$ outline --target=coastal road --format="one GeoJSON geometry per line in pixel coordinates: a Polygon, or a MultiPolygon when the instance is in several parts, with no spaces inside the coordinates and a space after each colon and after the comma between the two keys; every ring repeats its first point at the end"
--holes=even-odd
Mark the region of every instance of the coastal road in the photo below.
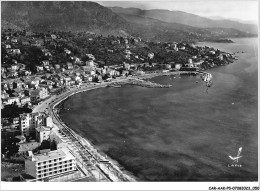
{"type": "MultiPolygon", "coordinates": [[[[105,87],[109,84],[116,82],[121,82],[129,79],[119,79],[108,83],[102,83],[95,85],[82,86],[81,88],[72,88],[68,91],[63,93],[55,98],[47,102],[43,102],[43,104],[49,103],[48,106],[48,110],[54,122],[63,133],[71,140],[70,142],[74,149],[72,150],[77,157],[81,161],[90,161],[92,165],[91,165],[95,170],[91,172],[97,172],[94,176],[100,180],[100,175],[104,181],[104,179],[110,181],[134,181],[134,179],[125,174],[117,167],[113,164],[109,162],[109,163],[105,164],[100,161],[107,160],[102,155],[98,153],[94,147],[87,147],[90,143],[83,144],[85,140],[81,137],[75,133],[60,120],[55,111],[55,106],[68,97],[77,93],[103,87],[105,87]],[[84,157],[88,155],[91,156],[91,159],[84,157]]],[[[83,162],[82,165],[83,168],[86,168],[86,170],[89,170],[89,166],[83,162]]],[[[46,108],[44,106],[38,108],[46,108]]]]}
{"type": "Polygon", "coordinates": [[[76,158],[81,162],[80,164],[84,170],[92,172],[93,176],[99,181],[101,176],[103,180],[112,181],[135,181],[135,179],[129,176],[124,173],[115,165],[99,153],[97,151],[90,143],[78,135],[63,123],[56,112],[55,107],[61,102],[67,98],[75,94],[83,91],[87,91],[103,87],[107,87],[107,85],[120,82],[125,82],[129,80],[133,80],[138,78],[142,79],[145,78],[149,78],[161,75],[170,75],[179,74],[183,72],[174,72],[172,73],[165,73],[161,74],[155,73],[142,76],[116,79],[110,82],[103,82],[103,83],[83,85],[77,88],[71,88],[67,91],[59,95],[52,96],[52,97],[44,101],[33,109],[33,112],[48,111],[53,120],[53,122],[66,136],[70,141],[70,145],[68,145],[68,148],[72,148],[71,150],[76,158]],[[104,163],[100,161],[108,161],[108,163],[104,163]],[[88,165],[91,164],[91,167],[88,165]]]}

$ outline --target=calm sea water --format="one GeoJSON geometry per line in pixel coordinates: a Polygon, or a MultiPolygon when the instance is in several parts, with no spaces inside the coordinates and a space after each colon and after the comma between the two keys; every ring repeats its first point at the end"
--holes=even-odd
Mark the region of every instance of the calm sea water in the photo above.
{"type": "Polygon", "coordinates": [[[91,141],[100,150],[116,161],[128,171],[132,173],[141,181],[257,181],[258,177],[258,78],[257,38],[234,39],[235,43],[231,44],[213,43],[200,43],[201,47],[206,45],[230,52],[244,51],[246,53],[238,53],[239,60],[229,65],[209,70],[213,77],[213,86],[206,91],[205,83],[197,77],[184,76],[175,78],[171,77],[158,77],[151,80],[162,83],[174,85],[168,89],[152,89],[130,86],[119,88],[103,88],[75,95],[62,103],[65,109],[60,112],[63,121],[74,130],[91,141]],[[233,162],[228,156],[236,157],[239,147],[243,147],[241,157],[237,164],[242,167],[229,167],[233,162]]]}

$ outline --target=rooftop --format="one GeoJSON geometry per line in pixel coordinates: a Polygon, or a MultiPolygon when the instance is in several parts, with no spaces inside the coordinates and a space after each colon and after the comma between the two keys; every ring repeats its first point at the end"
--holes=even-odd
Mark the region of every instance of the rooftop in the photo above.
{"type": "Polygon", "coordinates": [[[53,159],[62,158],[66,157],[66,154],[61,150],[54,150],[56,151],[47,152],[49,153],[38,154],[33,156],[34,161],[44,161],[53,159]]]}
{"type": "Polygon", "coordinates": [[[36,131],[41,132],[46,131],[50,131],[52,129],[49,127],[42,126],[37,128],[36,127],[36,131]]]}
{"type": "Polygon", "coordinates": [[[35,141],[30,141],[32,142],[20,143],[19,146],[19,152],[31,151],[40,146],[40,143],[39,143],[35,141]]]}

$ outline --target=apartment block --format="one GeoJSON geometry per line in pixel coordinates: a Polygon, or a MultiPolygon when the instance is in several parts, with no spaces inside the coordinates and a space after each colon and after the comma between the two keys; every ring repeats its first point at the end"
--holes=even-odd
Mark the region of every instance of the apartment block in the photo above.
{"type": "Polygon", "coordinates": [[[37,113],[28,113],[20,114],[19,120],[19,124],[20,130],[22,135],[25,135],[24,134],[28,136],[30,133],[34,133],[36,128],[43,126],[47,126],[52,127],[53,124],[52,121],[51,117],[49,116],[45,113],[41,113],[35,112],[37,113]]]}
{"type": "Polygon", "coordinates": [[[47,181],[53,177],[56,177],[76,170],[76,163],[75,158],[71,153],[63,151],[64,150],[57,150],[53,151],[49,151],[51,152],[41,154],[33,155],[29,157],[25,160],[25,173],[35,177],[36,180],[41,181],[47,181]]]}
{"type": "Polygon", "coordinates": [[[37,128],[36,129],[36,141],[40,143],[44,140],[46,140],[50,138],[51,128],[51,127],[42,126],[37,128]]]}

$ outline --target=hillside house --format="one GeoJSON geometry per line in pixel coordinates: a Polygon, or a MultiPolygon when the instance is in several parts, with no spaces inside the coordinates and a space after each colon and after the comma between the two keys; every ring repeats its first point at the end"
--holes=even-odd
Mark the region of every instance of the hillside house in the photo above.
{"type": "Polygon", "coordinates": [[[7,49],[11,49],[11,45],[10,44],[6,44],[5,47],[7,49]]]}
{"type": "Polygon", "coordinates": [[[20,49],[12,49],[12,53],[15,54],[21,54],[20,49]]]}
{"type": "Polygon", "coordinates": [[[76,57],[74,57],[74,62],[77,64],[81,62],[80,58],[76,57]]]}
{"type": "Polygon", "coordinates": [[[12,43],[17,43],[19,41],[15,38],[14,38],[12,39],[11,40],[12,43]]]}
{"type": "Polygon", "coordinates": [[[71,70],[73,69],[73,67],[72,63],[68,62],[66,64],[66,69],[71,70]]]}
{"type": "Polygon", "coordinates": [[[22,74],[26,76],[27,76],[31,75],[31,71],[25,70],[21,72],[23,73],[22,74]]]}
{"type": "Polygon", "coordinates": [[[4,99],[9,97],[9,94],[2,90],[1,95],[1,99],[4,99]]]}
{"type": "Polygon", "coordinates": [[[70,53],[71,55],[71,51],[67,49],[64,49],[64,52],[69,55],[70,53]]]}
{"type": "Polygon", "coordinates": [[[17,71],[19,67],[17,64],[12,64],[11,67],[12,72],[13,71],[17,71]]]}
{"type": "Polygon", "coordinates": [[[182,66],[182,64],[178,63],[172,63],[172,65],[176,70],[180,70],[182,66]]]}
{"type": "Polygon", "coordinates": [[[14,78],[18,77],[18,73],[15,71],[10,71],[12,72],[7,72],[7,76],[10,77],[14,77],[14,78]]]}
{"type": "Polygon", "coordinates": [[[194,67],[201,67],[201,66],[204,61],[203,60],[199,60],[201,61],[195,62],[193,63],[194,67]]]}
{"type": "Polygon", "coordinates": [[[8,97],[4,99],[3,98],[3,103],[7,105],[13,104],[16,103],[18,105],[20,105],[20,101],[19,97],[8,97]]]}
{"type": "Polygon", "coordinates": [[[126,54],[132,54],[131,51],[126,49],[124,52],[126,54]]]}
{"type": "Polygon", "coordinates": [[[125,56],[125,60],[126,59],[130,60],[131,56],[130,54],[126,54],[125,56]]]}
{"type": "Polygon", "coordinates": [[[31,98],[29,96],[25,96],[25,97],[20,98],[20,101],[21,105],[25,105],[26,104],[31,105],[31,98]]]}
{"type": "Polygon", "coordinates": [[[1,90],[3,91],[4,90],[8,90],[8,84],[4,82],[2,82],[1,85],[1,90]]]}
{"type": "Polygon", "coordinates": [[[57,39],[57,36],[55,34],[51,34],[51,38],[53,39],[57,39]]]}
{"type": "Polygon", "coordinates": [[[42,65],[45,66],[49,66],[49,61],[48,60],[44,60],[43,62],[42,60],[42,65]]]}
{"type": "Polygon", "coordinates": [[[166,69],[171,69],[173,67],[171,66],[173,65],[169,64],[164,65],[166,66],[166,69]]]}
{"type": "Polygon", "coordinates": [[[20,88],[24,87],[25,83],[19,80],[15,81],[14,80],[13,85],[14,90],[16,88],[20,88]]]}
{"type": "Polygon", "coordinates": [[[148,57],[149,59],[153,59],[154,57],[154,53],[148,53],[148,57]]]}
{"type": "Polygon", "coordinates": [[[36,66],[37,72],[39,72],[44,71],[44,67],[42,66],[36,66]]]}
{"type": "Polygon", "coordinates": [[[129,43],[128,39],[124,38],[124,43],[127,44],[129,43]]]}
{"type": "Polygon", "coordinates": [[[94,62],[95,58],[93,54],[86,54],[86,56],[89,60],[93,60],[94,62]]]}
{"type": "Polygon", "coordinates": [[[221,53],[218,57],[220,61],[221,60],[222,62],[223,58],[223,55],[221,53]]]}

